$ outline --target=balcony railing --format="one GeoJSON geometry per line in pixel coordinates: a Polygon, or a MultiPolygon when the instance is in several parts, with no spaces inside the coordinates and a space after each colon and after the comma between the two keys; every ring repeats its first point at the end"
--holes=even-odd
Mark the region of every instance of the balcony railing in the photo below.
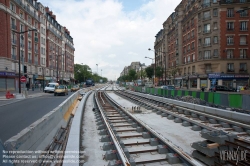
{"type": "Polygon", "coordinates": [[[238,3],[243,3],[250,2],[250,0],[220,0],[220,2],[219,0],[220,4],[225,4],[238,3]]]}
{"type": "Polygon", "coordinates": [[[211,59],[211,56],[204,56],[204,59],[211,59]]]}
{"type": "Polygon", "coordinates": [[[235,16],[234,13],[227,13],[227,17],[230,18],[234,17],[235,16]]]}
{"type": "Polygon", "coordinates": [[[231,42],[227,42],[227,45],[234,45],[234,42],[232,40],[231,42]]]}
{"type": "Polygon", "coordinates": [[[204,42],[203,47],[206,47],[211,46],[211,43],[205,43],[204,42]]]}
{"type": "Polygon", "coordinates": [[[212,31],[210,30],[204,30],[203,33],[205,34],[206,33],[210,33],[212,31]]]}
{"type": "Polygon", "coordinates": [[[247,73],[247,69],[239,69],[239,73],[247,73]]]}
{"type": "Polygon", "coordinates": [[[246,59],[247,57],[247,55],[240,55],[240,59],[246,59]]]}
{"type": "Polygon", "coordinates": [[[37,55],[38,53],[38,49],[35,49],[34,51],[37,55]]]}
{"type": "Polygon", "coordinates": [[[207,8],[211,6],[211,3],[203,3],[202,6],[203,10],[205,8],[207,8]]]}
{"type": "Polygon", "coordinates": [[[248,12],[241,12],[240,15],[240,17],[248,17],[248,12]]]}
{"type": "Polygon", "coordinates": [[[211,19],[211,16],[207,16],[205,17],[204,15],[203,20],[207,20],[211,19]]]}
{"type": "Polygon", "coordinates": [[[28,50],[32,50],[32,47],[30,46],[28,46],[28,50]]]}
{"type": "Polygon", "coordinates": [[[212,70],[210,69],[205,69],[206,74],[211,73],[212,73],[212,70]]]}
{"type": "Polygon", "coordinates": [[[242,28],[241,26],[240,31],[248,31],[248,28],[246,27],[242,28]]]}
{"type": "Polygon", "coordinates": [[[247,45],[249,43],[245,42],[240,42],[240,45],[247,45]]]}
{"type": "Polygon", "coordinates": [[[227,72],[234,72],[236,70],[232,69],[227,69],[227,72]]]}
{"type": "Polygon", "coordinates": [[[232,55],[227,55],[227,59],[233,59],[235,57],[232,55]]]}
{"type": "Polygon", "coordinates": [[[12,54],[12,59],[15,60],[16,60],[17,56],[14,54],[12,54]]]}
{"type": "Polygon", "coordinates": [[[34,64],[37,65],[38,65],[38,61],[35,60],[34,64]]]}
{"type": "Polygon", "coordinates": [[[30,34],[28,34],[28,38],[31,38],[33,36],[30,34]]]}
{"type": "Polygon", "coordinates": [[[32,59],[28,59],[28,63],[32,63],[32,59]]]}

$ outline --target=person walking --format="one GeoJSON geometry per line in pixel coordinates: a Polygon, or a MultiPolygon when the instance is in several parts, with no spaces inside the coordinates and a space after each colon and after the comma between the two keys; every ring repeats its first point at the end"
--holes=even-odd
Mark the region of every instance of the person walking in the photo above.
{"type": "Polygon", "coordinates": [[[39,82],[38,86],[40,91],[41,91],[41,83],[39,82]]]}

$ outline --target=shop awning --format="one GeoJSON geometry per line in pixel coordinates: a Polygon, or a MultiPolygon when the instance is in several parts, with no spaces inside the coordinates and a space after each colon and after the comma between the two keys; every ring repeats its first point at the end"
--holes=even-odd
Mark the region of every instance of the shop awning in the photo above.
{"type": "Polygon", "coordinates": [[[44,80],[44,77],[40,76],[39,76],[35,79],[38,80],[44,80]]]}

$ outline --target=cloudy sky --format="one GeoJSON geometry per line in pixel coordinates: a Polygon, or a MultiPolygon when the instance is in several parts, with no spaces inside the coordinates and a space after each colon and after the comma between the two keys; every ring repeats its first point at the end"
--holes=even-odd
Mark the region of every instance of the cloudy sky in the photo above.
{"type": "Polygon", "coordinates": [[[56,16],[57,21],[63,26],[65,26],[69,29],[70,33],[74,40],[75,52],[75,63],[81,64],[81,63],[89,65],[92,69],[92,71],[97,72],[97,63],[98,65],[98,74],[113,80],[119,77],[124,67],[130,65],[131,62],[138,61],[147,65],[151,64],[152,60],[144,58],[146,56],[154,58],[154,54],[152,51],[148,51],[148,48],[153,49],[155,37],[159,30],[163,28],[162,24],[174,10],[181,0],[37,0],[45,6],[48,6],[56,16]]]}

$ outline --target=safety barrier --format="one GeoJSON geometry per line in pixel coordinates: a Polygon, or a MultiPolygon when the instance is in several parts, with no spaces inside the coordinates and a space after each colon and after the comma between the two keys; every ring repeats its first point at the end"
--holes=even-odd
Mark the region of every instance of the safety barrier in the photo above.
{"type": "MultiPolygon", "coordinates": [[[[78,152],[82,151],[80,149],[81,126],[82,119],[85,105],[89,95],[93,92],[91,91],[90,91],[86,93],[83,98],[79,104],[75,114],[71,125],[71,129],[69,135],[66,148],[66,151],[74,151],[78,152]]],[[[79,165],[79,163],[63,163],[63,166],[70,165],[79,165]]],[[[80,155],[79,152],[78,154],[74,154],[76,155],[80,155]]]]}
{"type": "Polygon", "coordinates": [[[158,88],[150,88],[146,87],[145,90],[141,87],[134,87],[133,89],[138,92],[146,93],[148,94],[165,97],[176,96],[188,96],[186,95],[192,96],[195,98],[199,98],[213,104],[225,106],[227,107],[240,108],[244,109],[249,110],[250,106],[250,95],[246,94],[234,94],[214,92],[203,92],[199,91],[179,90],[169,90],[158,88]]]}
{"type": "Polygon", "coordinates": [[[22,130],[21,132],[7,140],[4,144],[5,144],[6,150],[11,151],[29,150],[30,151],[44,150],[51,142],[57,131],[62,127],[66,127],[69,117],[68,115],[67,115],[70,108],[74,103],[77,99],[79,95],[78,91],[70,96],[70,97],[63,102],[57,107],[32,124],[28,127],[22,130]]]}

